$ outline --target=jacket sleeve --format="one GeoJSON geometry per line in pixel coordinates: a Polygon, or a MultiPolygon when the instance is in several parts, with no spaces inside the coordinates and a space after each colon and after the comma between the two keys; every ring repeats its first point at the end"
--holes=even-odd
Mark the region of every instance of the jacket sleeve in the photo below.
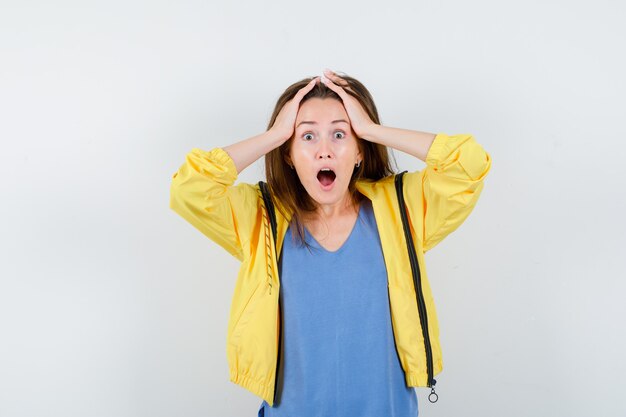
{"type": "Polygon", "coordinates": [[[243,248],[250,235],[249,230],[252,224],[257,205],[258,195],[253,186],[249,184],[233,185],[237,177],[236,167],[228,154],[222,148],[215,148],[209,151],[194,148],[186,156],[185,162],[172,176],[170,191],[170,207],[202,233],[217,243],[239,260],[243,260],[243,248]]]}
{"type": "Polygon", "coordinates": [[[471,134],[447,135],[439,132],[431,145],[426,158],[426,169],[408,175],[405,191],[408,200],[412,200],[415,210],[422,218],[422,228],[414,232],[421,237],[424,252],[431,249],[462,224],[472,211],[484,187],[484,180],[491,167],[491,157],[474,139],[471,134]],[[421,190],[421,195],[416,195],[415,190],[421,190]]]}

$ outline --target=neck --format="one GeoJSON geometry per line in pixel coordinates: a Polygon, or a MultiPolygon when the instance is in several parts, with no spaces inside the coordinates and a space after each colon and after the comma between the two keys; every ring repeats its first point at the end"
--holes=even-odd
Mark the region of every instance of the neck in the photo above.
{"type": "Polygon", "coordinates": [[[319,204],[315,212],[314,216],[325,221],[343,216],[347,214],[351,214],[355,212],[357,207],[358,207],[358,203],[353,200],[350,194],[347,191],[342,199],[336,203],[330,204],[319,204]]]}

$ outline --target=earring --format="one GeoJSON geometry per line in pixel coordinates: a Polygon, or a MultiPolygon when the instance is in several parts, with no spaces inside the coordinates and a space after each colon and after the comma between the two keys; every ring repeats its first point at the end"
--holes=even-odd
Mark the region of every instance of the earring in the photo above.
{"type": "Polygon", "coordinates": [[[361,162],[361,161],[360,161],[355,165],[357,169],[358,167],[359,169],[361,162]]]}

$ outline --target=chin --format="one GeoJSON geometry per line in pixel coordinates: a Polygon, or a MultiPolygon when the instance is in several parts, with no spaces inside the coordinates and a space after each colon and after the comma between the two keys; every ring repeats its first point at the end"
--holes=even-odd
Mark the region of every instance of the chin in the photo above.
{"type": "Polygon", "coordinates": [[[345,197],[348,192],[348,184],[342,185],[338,184],[334,184],[333,189],[329,191],[325,191],[320,188],[318,183],[313,184],[309,184],[305,189],[311,198],[319,205],[333,205],[341,202],[345,197]]]}

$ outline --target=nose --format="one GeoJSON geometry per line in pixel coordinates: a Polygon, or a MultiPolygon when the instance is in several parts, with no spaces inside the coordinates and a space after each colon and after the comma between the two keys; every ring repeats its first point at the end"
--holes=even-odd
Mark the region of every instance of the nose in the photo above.
{"type": "Polygon", "coordinates": [[[331,159],[333,158],[329,143],[328,144],[329,141],[325,139],[321,139],[320,144],[316,155],[317,159],[331,159]]]}

